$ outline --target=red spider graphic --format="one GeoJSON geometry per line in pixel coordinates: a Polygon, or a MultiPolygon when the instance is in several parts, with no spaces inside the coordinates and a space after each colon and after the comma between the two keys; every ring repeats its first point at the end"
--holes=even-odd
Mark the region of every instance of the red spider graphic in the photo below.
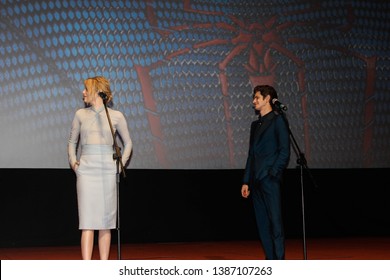
{"type": "MultiPolygon", "coordinates": [[[[234,16],[228,15],[233,24],[222,23],[205,23],[193,24],[189,26],[172,26],[169,31],[157,29],[157,17],[151,5],[147,5],[147,17],[150,22],[163,37],[171,33],[188,29],[207,29],[214,27],[232,32],[237,35],[229,40],[219,39],[196,43],[190,48],[185,48],[168,55],[165,59],[169,60],[194,50],[219,45],[232,45],[231,51],[219,64],[219,76],[223,98],[223,103],[229,151],[230,166],[235,167],[233,135],[233,129],[231,125],[231,116],[229,100],[228,78],[226,72],[227,67],[234,58],[246,51],[249,55],[245,67],[252,85],[263,84],[274,85],[276,80],[276,70],[278,66],[272,55],[272,51],[276,51],[291,60],[297,66],[297,74],[298,94],[301,100],[304,136],[304,147],[306,158],[310,160],[310,135],[308,122],[307,97],[305,74],[305,62],[290,50],[285,47],[287,41],[280,35],[282,31],[298,24],[314,24],[312,23],[303,23],[289,22],[282,24],[277,24],[278,16],[274,16],[263,22],[247,23],[234,16]]],[[[357,57],[365,62],[367,71],[366,78],[364,122],[364,149],[365,163],[368,167],[370,163],[369,153],[371,146],[373,132],[371,125],[374,114],[374,104],[372,98],[374,93],[375,69],[376,57],[366,57],[358,53],[345,48],[300,38],[288,38],[287,42],[309,44],[321,48],[328,48],[350,56],[357,57]]],[[[148,116],[152,133],[159,140],[164,139],[160,120],[157,113],[156,102],[153,96],[153,91],[150,74],[151,69],[161,66],[165,62],[159,61],[147,67],[136,66],[144,96],[145,108],[149,111],[148,116]]],[[[155,141],[154,143],[159,162],[164,168],[169,168],[169,163],[166,156],[166,151],[162,141],[155,141]]],[[[209,12],[192,9],[190,0],[183,0],[184,11],[200,14],[227,16],[220,12],[209,12]]],[[[353,10],[349,8],[348,23],[344,26],[326,26],[326,28],[336,28],[344,32],[348,31],[352,25],[354,19],[353,10]]],[[[300,11],[301,13],[319,9],[322,3],[318,3],[305,10],[300,11]]]]}

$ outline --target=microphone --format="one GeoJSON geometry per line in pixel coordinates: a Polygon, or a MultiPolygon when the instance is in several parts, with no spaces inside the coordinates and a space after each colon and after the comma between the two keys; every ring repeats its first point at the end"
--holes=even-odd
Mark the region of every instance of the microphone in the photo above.
{"type": "Polygon", "coordinates": [[[271,100],[273,101],[272,102],[278,109],[282,110],[287,111],[287,109],[288,109],[286,105],[285,105],[279,101],[277,101],[279,100],[275,98],[271,100]]]}
{"type": "Polygon", "coordinates": [[[108,99],[107,94],[106,94],[103,92],[99,92],[98,95],[104,100],[102,101],[106,101],[108,99]]]}

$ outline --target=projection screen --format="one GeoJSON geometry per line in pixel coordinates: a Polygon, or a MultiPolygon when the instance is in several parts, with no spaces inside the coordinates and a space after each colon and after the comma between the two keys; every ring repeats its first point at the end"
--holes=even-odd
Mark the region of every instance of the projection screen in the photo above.
{"type": "MultiPolygon", "coordinates": [[[[0,89],[0,168],[69,168],[67,158],[67,143],[74,112],[85,105],[82,100],[83,80],[88,77],[103,75],[111,81],[114,97],[113,108],[123,111],[127,120],[134,148],[129,168],[149,169],[237,169],[244,168],[248,148],[250,123],[257,117],[252,107],[252,88],[259,84],[271,84],[277,89],[280,101],[289,108],[285,113],[289,121],[292,137],[311,168],[390,168],[390,13],[390,2],[386,1],[199,1],[85,1],[55,0],[25,1],[1,0],[0,89]]],[[[298,151],[292,150],[290,168],[295,168],[298,151]]]]}

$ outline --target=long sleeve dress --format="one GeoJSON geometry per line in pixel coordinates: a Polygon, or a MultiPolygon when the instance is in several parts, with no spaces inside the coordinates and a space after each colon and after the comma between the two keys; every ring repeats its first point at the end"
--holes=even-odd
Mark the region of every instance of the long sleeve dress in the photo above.
{"type": "MultiPolygon", "coordinates": [[[[117,169],[114,153],[113,139],[110,127],[104,106],[97,109],[91,107],[80,109],[76,111],[72,124],[70,136],[68,142],[68,159],[71,166],[77,162],[77,150],[80,149],[79,167],[75,170],[77,178],[77,194],[79,221],[79,229],[89,229],[93,230],[108,229],[116,228],[117,202],[116,173],[117,169]]],[[[119,111],[108,108],[110,119],[115,133],[119,135],[123,145],[122,157],[124,167],[129,160],[132,149],[132,144],[126,120],[123,114],[119,111]]]]}

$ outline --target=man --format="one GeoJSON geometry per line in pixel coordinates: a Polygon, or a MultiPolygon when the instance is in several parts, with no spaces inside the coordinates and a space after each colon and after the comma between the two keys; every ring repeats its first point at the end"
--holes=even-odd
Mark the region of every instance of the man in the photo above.
{"type": "Polygon", "coordinates": [[[277,98],[277,92],[273,87],[266,85],[257,85],[253,91],[253,104],[254,108],[259,114],[259,120],[252,122],[250,133],[249,150],[243,178],[243,184],[241,190],[241,194],[246,199],[251,192],[259,235],[265,255],[267,260],[281,259],[285,259],[285,244],[281,205],[281,180],[284,170],[288,164],[290,156],[290,143],[289,130],[287,122],[281,111],[276,110],[273,104],[273,100],[277,98]]]}

